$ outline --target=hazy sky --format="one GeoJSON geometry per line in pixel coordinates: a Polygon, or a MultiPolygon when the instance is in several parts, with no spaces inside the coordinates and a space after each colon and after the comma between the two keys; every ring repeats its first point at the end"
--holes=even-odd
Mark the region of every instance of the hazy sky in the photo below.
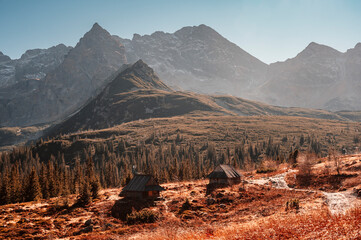
{"type": "Polygon", "coordinates": [[[238,0],[143,0],[104,0],[100,1],[90,0],[0,0],[0,51],[12,58],[19,58],[27,49],[40,48],[47,48],[60,43],[72,46],[90,29],[95,21],[112,34],[125,38],[132,38],[133,33],[144,34],[150,34],[156,31],[173,32],[184,26],[193,26],[201,24],[205,24],[213,28],[226,38],[261,60],[267,63],[284,60],[293,57],[307,46],[312,41],[330,46],[342,52],[354,47],[356,43],[361,42],[361,1],[341,0],[253,0],[244,1],[238,0]]]}

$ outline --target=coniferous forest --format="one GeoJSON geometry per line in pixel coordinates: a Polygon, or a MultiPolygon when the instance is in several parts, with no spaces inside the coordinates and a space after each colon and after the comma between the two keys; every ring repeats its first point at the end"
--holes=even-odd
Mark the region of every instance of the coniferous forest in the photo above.
{"type": "Polygon", "coordinates": [[[53,139],[45,141],[41,140],[32,146],[18,147],[9,152],[3,152],[0,156],[0,203],[4,204],[44,199],[71,194],[78,194],[82,197],[89,195],[96,197],[99,188],[111,188],[123,186],[131,179],[133,166],[140,172],[153,174],[160,183],[204,178],[217,165],[221,163],[230,164],[242,169],[255,169],[261,166],[264,160],[270,160],[276,163],[293,162],[300,148],[305,149],[322,157],[327,154],[328,147],[314,136],[307,135],[287,136],[274,140],[270,137],[262,141],[251,142],[246,136],[233,145],[225,146],[221,148],[212,142],[197,143],[184,139],[180,133],[171,141],[161,140],[154,133],[146,141],[135,144],[128,142],[122,138],[116,138],[98,142],[82,142],[76,137],[68,147],[61,139],[53,139]]]}

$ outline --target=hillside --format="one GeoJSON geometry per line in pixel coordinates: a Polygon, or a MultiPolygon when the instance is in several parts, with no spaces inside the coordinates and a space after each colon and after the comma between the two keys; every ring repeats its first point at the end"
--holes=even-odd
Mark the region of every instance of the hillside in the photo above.
{"type": "MultiPolygon", "coordinates": [[[[96,23],[64,57],[64,59],[43,77],[28,87],[29,83],[27,81],[18,83],[18,85],[11,85],[4,89],[0,89],[0,126],[26,126],[43,123],[49,123],[55,121],[59,121],[78,109],[87,102],[89,98],[96,96],[107,83],[107,79],[123,65],[127,63],[124,48],[118,41],[114,40],[110,34],[96,23]]],[[[30,51],[26,55],[30,55],[35,51],[30,51]]]]}
{"type": "MultiPolygon", "coordinates": [[[[111,215],[111,210],[114,203],[121,199],[118,195],[122,188],[105,189],[101,191],[98,198],[84,208],[71,206],[76,200],[76,196],[60,197],[33,202],[0,206],[0,237],[13,239],[40,238],[105,239],[244,239],[280,239],[297,238],[301,239],[338,238],[357,239],[361,237],[359,229],[361,199],[352,194],[353,185],[347,180],[342,183],[346,188],[342,191],[331,193],[323,191],[306,189],[293,189],[286,185],[281,188],[278,184],[286,173],[298,174],[298,169],[290,169],[285,164],[280,166],[277,172],[266,174],[259,174],[254,171],[248,172],[242,172],[245,182],[237,185],[216,190],[209,195],[205,194],[207,180],[187,181],[162,184],[165,189],[161,194],[161,198],[148,208],[149,216],[155,216],[154,220],[146,224],[147,218],[143,218],[144,223],[118,220],[111,215]],[[343,198],[333,198],[337,195],[343,198]]],[[[355,174],[355,169],[361,164],[360,155],[342,156],[341,170],[345,175],[355,174]]],[[[321,164],[327,164],[327,159],[317,159],[319,163],[314,170],[321,172],[325,169],[321,164]]]]}
{"type": "Polygon", "coordinates": [[[99,95],[93,99],[79,111],[63,122],[62,122],[49,130],[49,135],[54,136],[61,134],[75,132],[90,129],[101,129],[115,126],[123,123],[142,119],[153,118],[180,116],[187,114],[196,114],[206,116],[212,115],[237,116],[270,116],[274,115],[285,116],[293,116],[324,119],[349,121],[348,116],[352,117],[352,120],[357,120],[357,115],[347,114],[343,115],[322,110],[318,110],[297,108],[282,108],[230,96],[214,95],[205,95],[189,92],[174,91],[164,84],[153,70],[145,63],[141,59],[115,76],[99,95]]]}
{"type": "MultiPolygon", "coordinates": [[[[222,36],[213,29],[205,25],[185,27],[173,33],[156,32],[150,35],[141,36],[136,33],[131,40],[113,36],[97,24],[94,24],[91,30],[83,36],[73,49],[60,44],[53,48],[29,50],[18,60],[12,60],[0,52],[0,126],[18,127],[58,122],[68,117],[98,95],[109,82],[109,78],[124,64],[133,63],[141,59],[156,71],[164,82],[175,90],[195,92],[205,94],[225,94],[259,101],[278,106],[324,109],[335,111],[346,110],[358,111],[360,105],[358,94],[360,90],[360,44],[344,53],[320,44],[312,43],[294,58],[268,65],[260,61],[222,36]]],[[[338,119],[340,115],[326,118],[338,119]]]]}
{"type": "Polygon", "coordinates": [[[197,26],[191,26],[185,27],[173,33],[166,33],[158,31],[150,35],[141,36],[135,33],[131,40],[113,36],[117,39],[124,45],[127,58],[129,62],[136,62],[139,58],[143,60],[157,72],[162,80],[168,85],[177,90],[187,90],[201,93],[212,94],[230,94],[236,96],[244,96],[251,89],[263,83],[267,65],[262,62],[222,36],[210,27],[203,24],[197,26]]]}
{"type": "Polygon", "coordinates": [[[26,83],[26,81],[31,80],[38,80],[42,79],[50,72],[57,68],[63,61],[65,57],[72,48],[73,47],[67,47],[63,44],[59,44],[59,45],[51,47],[47,49],[34,49],[28,50],[18,59],[12,59],[0,52],[0,88],[7,87],[20,82],[26,83]]]}
{"type": "MultiPolygon", "coordinates": [[[[244,164],[247,157],[250,165],[258,164],[268,157],[287,161],[290,153],[296,149],[303,151],[316,151],[321,155],[326,156],[331,148],[340,151],[345,147],[349,153],[361,148],[360,141],[361,123],[282,116],[253,116],[249,117],[229,116],[203,116],[195,114],[184,116],[178,116],[170,118],[156,118],[125,123],[111,128],[73,133],[59,136],[54,139],[34,145],[31,151],[39,156],[40,161],[46,161],[52,156],[63,156],[67,164],[73,165],[76,158],[85,159],[84,150],[96,162],[104,160],[103,156],[109,156],[115,164],[118,161],[123,162],[126,155],[131,156],[133,162],[137,165],[141,163],[141,159],[135,157],[140,148],[155,152],[151,170],[161,166],[166,170],[172,168],[174,151],[169,157],[165,149],[190,147],[198,157],[191,155],[191,164],[196,164],[196,159],[200,157],[205,161],[204,169],[210,168],[209,161],[222,161],[223,154],[227,155],[228,160],[233,159],[240,165],[244,164]],[[162,161],[166,157],[170,162],[166,167],[162,161]],[[250,149],[257,148],[257,153],[250,153],[250,149]],[[211,151],[214,156],[207,155],[211,151]]],[[[125,167],[119,165],[119,171],[125,167]]],[[[128,165],[129,171],[132,165],[128,165]]]]}
{"type": "Polygon", "coordinates": [[[330,47],[312,42],[301,52],[295,57],[282,62],[270,64],[267,73],[267,81],[254,92],[254,96],[260,100],[274,105],[285,106],[294,106],[310,108],[319,108],[333,111],[342,110],[360,110],[360,100],[358,96],[361,89],[360,81],[361,43],[343,53],[336,50],[330,47]]]}

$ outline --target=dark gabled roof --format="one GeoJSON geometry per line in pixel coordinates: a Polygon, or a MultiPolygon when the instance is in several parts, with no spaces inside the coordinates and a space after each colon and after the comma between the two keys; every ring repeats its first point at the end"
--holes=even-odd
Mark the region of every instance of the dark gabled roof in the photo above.
{"type": "Polygon", "coordinates": [[[206,177],[211,178],[237,178],[241,177],[241,173],[234,168],[233,166],[227,165],[219,165],[206,177]]]}
{"type": "Polygon", "coordinates": [[[145,187],[145,191],[164,191],[165,189],[159,185],[150,185],[145,187]]]}
{"type": "Polygon", "coordinates": [[[150,175],[140,174],[136,174],[133,179],[131,179],[129,183],[122,189],[122,192],[129,191],[161,191],[165,190],[165,189],[158,185],[145,185],[151,180],[152,176],[150,175]]]}

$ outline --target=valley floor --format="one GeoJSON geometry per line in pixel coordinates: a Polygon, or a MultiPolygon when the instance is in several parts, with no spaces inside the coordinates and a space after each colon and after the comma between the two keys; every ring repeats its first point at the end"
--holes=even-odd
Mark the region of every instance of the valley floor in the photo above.
{"type": "MultiPolygon", "coordinates": [[[[102,190],[99,198],[85,208],[65,208],[63,202],[67,199],[61,197],[43,201],[0,206],[0,239],[7,239],[181,239],[330,239],[361,239],[361,199],[356,197],[352,192],[352,188],[332,191],[324,187],[319,190],[312,186],[308,189],[290,188],[286,182],[298,170],[290,170],[285,166],[276,172],[267,174],[245,173],[246,183],[214,191],[211,195],[205,196],[207,180],[161,184],[167,190],[162,193],[162,200],[157,201],[150,209],[160,213],[160,219],[155,223],[129,225],[111,216],[110,209],[119,197],[120,189],[108,189],[102,190]],[[180,210],[187,198],[190,204],[186,209],[180,210]]],[[[343,164],[344,168],[355,169],[361,165],[361,154],[344,159],[343,164]]],[[[68,200],[70,205],[76,200],[76,196],[71,196],[68,200]]],[[[316,170],[321,167],[323,162],[315,166],[316,170]]]]}

